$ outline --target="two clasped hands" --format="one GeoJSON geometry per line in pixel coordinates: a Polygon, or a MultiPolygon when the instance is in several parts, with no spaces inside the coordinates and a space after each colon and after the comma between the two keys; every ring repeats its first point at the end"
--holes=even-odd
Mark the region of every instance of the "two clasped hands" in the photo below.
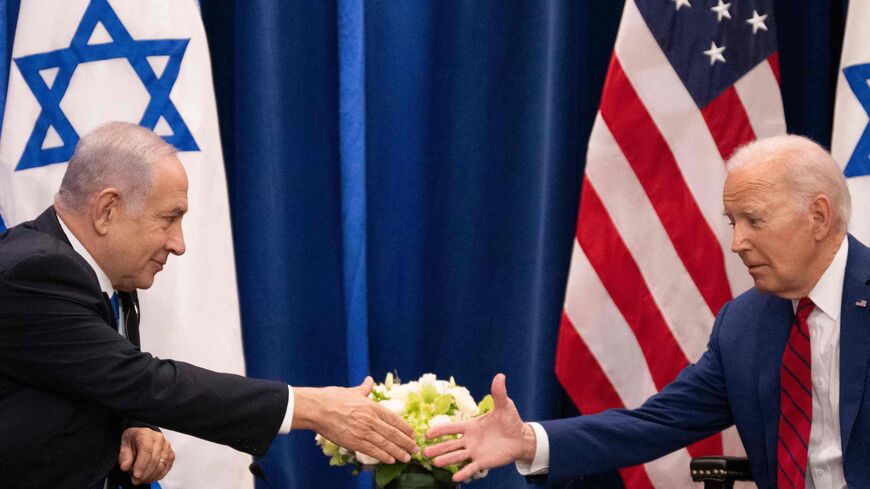
{"type": "MultiPolygon", "coordinates": [[[[293,388],[295,401],[292,429],[313,430],[327,439],[350,450],[362,452],[375,458],[383,463],[408,462],[419,449],[413,429],[398,415],[367,398],[373,387],[373,379],[369,377],[357,387],[293,388]]],[[[425,435],[430,439],[457,434],[463,436],[428,447],[424,452],[438,467],[468,461],[469,463],[453,476],[454,481],[459,482],[469,478],[475,473],[517,461],[531,463],[535,453],[536,441],[532,427],[523,423],[513,402],[507,395],[504,374],[498,374],[493,381],[491,391],[494,402],[494,410],[477,418],[430,428],[425,435]]],[[[161,433],[145,428],[131,428],[124,432],[119,459],[121,469],[130,472],[134,483],[148,482],[161,479],[171,468],[176,456],[161,433]]]]}
{"type": "MultiPolygon", "coordinates": [[[[296,400],[293,429],[306,429],[314,431],[331,441],[350,450],[362,452],[375,458],[383,463],[408,462],[418,450],[413,429],[399,416],[367,398],[372,389],[373,381],[370,377],[358,386],[350,388],[331,387],[325,388],[294,388],[296,400]]],[[[467,465],[454,475],[453,480],[459,482],[469,478],[475,473],[517,461],[531,462],[535,454],[536,442],[532,428],[523,422],[512,400],[507,396],[504,374],[499,374],[493,379],[491,391],[494,402],[494,410],[477,418],[430,428],[425,435],[430,439],[457,434],[463,436],[428,447],[424,452],[438,467],[468,461],[467,465]]]]}

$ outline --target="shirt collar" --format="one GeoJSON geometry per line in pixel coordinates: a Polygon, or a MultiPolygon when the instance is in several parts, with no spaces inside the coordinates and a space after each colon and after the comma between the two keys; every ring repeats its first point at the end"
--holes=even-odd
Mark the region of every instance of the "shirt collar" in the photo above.
{"type": "MultiPolygon", "coordinates": [[[[829,266],[818,281],[808,296],[814,302],[815,307],[835,321],[839,320],[842,304],[842,293],[848,255],[848,240],[845,236],[834,258],[829,266]]],[[[796,308],[797,300],[793,300],[793,304],[796,308]]]]}
{"type": "Polygon", "coordinates": [[[107,275],[99,266],[92,256],[66,225],[60,215],[57,215],[58,221],[62,229],[69,241],[75,251],[84,258],[94,271],[96,275],[101,288],[105,292],[111,297],[116,292],[107,275]]]}

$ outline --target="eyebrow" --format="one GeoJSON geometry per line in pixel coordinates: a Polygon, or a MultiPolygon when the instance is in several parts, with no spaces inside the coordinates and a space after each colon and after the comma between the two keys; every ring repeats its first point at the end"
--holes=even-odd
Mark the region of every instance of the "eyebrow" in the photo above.
{"type": "MultiPolygon", "coordinates": [[[[751,209],[746,209],[740,210],[734,213],[734,215],[746,215],[748,216],[755,215],[759,214],[758,210],[750,208],[751,209]]],[[[728,217],[730,218],[729,214],[727,210],[723,210],[722,214],[724,217],[728,217]]]]}

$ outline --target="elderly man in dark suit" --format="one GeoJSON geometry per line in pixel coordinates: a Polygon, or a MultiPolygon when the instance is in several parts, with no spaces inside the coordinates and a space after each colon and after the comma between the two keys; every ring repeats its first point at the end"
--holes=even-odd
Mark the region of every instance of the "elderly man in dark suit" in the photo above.
{"type": "Polygon", "coordinates": [[[493,380],[494,411],[484,417],[462,423],[432,428],[428,436],[463,433],[465,437],[427,448],[426,455],[435,456],[438,466],[468,460],[472,462],[454,477],[459,481],[480,470],[516,461],[522,473],[552,480],[581,477],[649,461],[736,424],[747,453],[755,481],[760,489],[870,487],[870,377],[867,372],[870,355],[870,250],[847,233],[851,198],[839,167],[821,147],[804,137],[780,136],[750,143],[730,158],[723,196],[725,214],[733,226],[732,251],[739,254],[756,286],[724,306],[717,316],[706,351],[697,363],[684,369],[676,380],[635,410],[611,410],[595,415],[537,423],[523,423],[505,390],[503,374],[493,380]]]}
{"type": "Polygon", "coordinates": [[[170,256],[186,252],[181,223],[187,209],[187,176],[173,148],[149,130],[127,123],[108,123],[82,138],[70,163],[53,206],[32,221],[20,224],[0,236],[0,486],[32,488],[79,488],[102,487],[111,469],[130,472],[133,484],[161,479],[170,469],[175,458],[170,446],[154,425],[177,430],[259,456],[265,454],[276,434],[308,428],[343,446],[369,454],[382,461],[408,460],[416,448],[412,429],[397,416],[368,399],[372,379],[355,388],[291,388],[283,383],[212,372],[178,361],[158,359],[138,348],[138,306],[134,290],[150,287],[170,256]],[[117,292],[121,299],[118,314],[110,298],[117,292]]]}

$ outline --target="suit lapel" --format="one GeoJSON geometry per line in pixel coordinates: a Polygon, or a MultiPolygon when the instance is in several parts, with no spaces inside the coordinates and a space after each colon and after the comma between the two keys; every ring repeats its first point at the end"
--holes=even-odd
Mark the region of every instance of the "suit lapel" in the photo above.
{"type": "Polygon", "coordinates": [[[845,454],[864,392],[870,351],[870,315],[867,304],[870,299],[870,287],[867,282],[870,277],[870,255],[867,248],[850,236],[849,251],[843,290],[840,333],[840,414],[842,447],[845,454]],[[865,307],[857,305],[858,301],[864,301],[865,307]]]}
{"type": "MultiPolygon", "coordinates": [[[[83,266],[92,279],[96,291],[101,291],[100,286],[95,272],[83,257],[74,251],[70,242],[59,222],[54,206],[48,208],[34,220],[25,224],[39,231],[50,235],[60,240],[70,247],[70,251],[83,266]]],[[[106,300],[98,302],[101,314],[109,326],[117,330],[117,326],[114,323],[114,313],[110,302],[106,300]]]]}
{"type": "Polygon", "coordinates": [[[777,480],[776,458],[778,439],[778,429],[780,414],[780,374],[783,354],[788,337],[791,324],[794,316],[791,301],[772,296],[768,296],[766,308],[759,322],[760,326],[757,364],[759,371],[759,399],[765,433],[765,443],[768,453],[770,480],[777,480]]]}

